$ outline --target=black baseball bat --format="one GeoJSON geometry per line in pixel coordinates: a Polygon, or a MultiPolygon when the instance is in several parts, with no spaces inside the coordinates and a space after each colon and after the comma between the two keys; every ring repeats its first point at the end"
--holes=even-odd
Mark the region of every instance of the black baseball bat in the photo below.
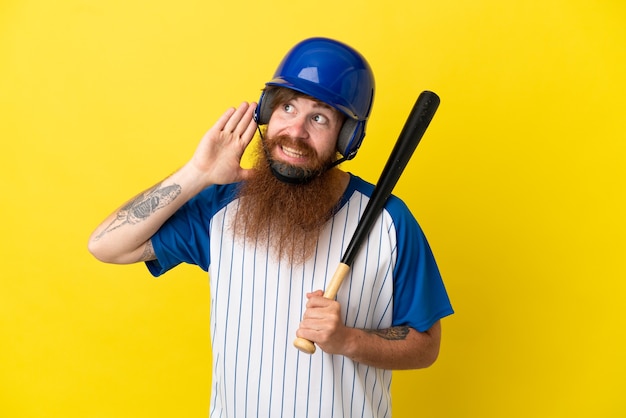
{"type": "MultiPolygon", "coordinates": [[[[423,91],[419,96],[414,105],[395,144],[354,233],[337,269],[324,293],[325,298],[334,299],[343,281],[348,274],[360,247],[366,238],[398,181],[435,114],[440,102],[438,95],[430,91],[423,91]]],[[[311,341],[297,337],[293,344],[301,351],[311,354],[315,352],[315,346],[311,341]]]]}

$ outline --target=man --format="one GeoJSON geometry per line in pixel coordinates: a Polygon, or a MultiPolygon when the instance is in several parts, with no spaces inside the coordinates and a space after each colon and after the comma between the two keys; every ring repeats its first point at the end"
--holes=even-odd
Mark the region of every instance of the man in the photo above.
{"type": "Polygon", "coordinates": [[[326,38],[311,38],[297,44],[285,57],[257,103],[244,103],[225,112],[202,139],[189,163],[172,175],[115,211],[94,231],[89,244],[90,251],[101,261],[116,263],[145,262],[153,275],[159,275],[183,262],[197,264],[210,274],[211,295],[212,387],[210,415],[217,417],[255,416],[262,417],[386,417],[391,415],[390,393],[391,370],[429,367],[438,357],[441,331],[440,319],[453,312],[428,243],[407,207],[393,195],[374,225],[335,301],[322,296],[373,190],[373,186],[337,167],[340,162],[354,157],[363,138],[374,95],[374,79],[367,61],[349,46],[326,38]],[[243,169],[239,162],[258,129],[261,135],[256,147],[256,163],[252,169],[243,169]],[[312,355],[301,353],[290,344],[295,335],[312,341],[321,349],[312,355]]]}

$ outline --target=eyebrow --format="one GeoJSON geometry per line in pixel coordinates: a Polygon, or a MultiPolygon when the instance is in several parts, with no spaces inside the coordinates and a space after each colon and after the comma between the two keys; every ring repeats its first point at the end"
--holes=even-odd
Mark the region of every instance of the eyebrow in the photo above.
{"type": "Polygon", "coordinates": [[[302,98],[314,101],[313,107],[318,108],[325,109],[332,112],[335,115],[341,120],[344,120],[345,116],[342,112],[335,108],[315,98],[309,96],[303,95],[293,97],[283,103],[287,103],[291,101],[296,101],[301,98],[302,98]]]}
{"type": "Polygon", "coordinates": [[[302,96],[297,96],[287,99],[289,100],[284,101],[284,103],[288,103],[291,101],[296,101],[299,99],[305,99],[313,101],[313,107],[324,108],[333,111],[338,111],[335,108],[315,98],[304,95],[300,95],[302,96]]]}
{"type": "Polygon", "coordinates": [[[327,104],[317,100],[313,100],[314,102],[314,107],[326,109],[335,113],[340,114],[342,113],[338,111],[338,110],[331,106],[327,104]]]}

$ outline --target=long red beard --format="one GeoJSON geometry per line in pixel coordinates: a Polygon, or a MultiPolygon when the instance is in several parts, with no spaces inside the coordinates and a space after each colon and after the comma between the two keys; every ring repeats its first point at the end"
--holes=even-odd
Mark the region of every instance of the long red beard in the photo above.
{"type": "MultiPolygon", "coordinates": [[[[240,204],[233,226],[237,238],[243,241],[269,248],[279,260],[302,265],[314,252],[320,231],[335,211],[341,191],[340,172],[336,169],[323,171],[306,184],[290,184],[279,181],[271,172],[270,164],[260,142],[256,149],[255,175],[242,185],[239,192],[240,204]]],[[[318,161],[313,169],[318,170],[329,161],[318,161]]],[[[268,146],[274,140],[268,139],[268,146]]]]}

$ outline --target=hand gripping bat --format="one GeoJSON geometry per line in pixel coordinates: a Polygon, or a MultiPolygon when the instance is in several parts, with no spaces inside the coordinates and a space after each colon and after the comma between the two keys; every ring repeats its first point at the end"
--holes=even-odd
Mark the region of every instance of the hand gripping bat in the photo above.
{"type": "MultiPolygon", "coordinates": [[[[431,91],[423,91],[419,96],[414,105],[390,155],[348,246],[323,296],[329,299],[334,299],[343,281],[348,275],[354,260],[362,243],[364,242],[395,186],[431,121],[440,103],[439,97],[431,91]]],[[[304,353],[312,354],[316,350],[315,346],[311,341],[298,337],[294,342],[294,346],[304,353]]]]}

